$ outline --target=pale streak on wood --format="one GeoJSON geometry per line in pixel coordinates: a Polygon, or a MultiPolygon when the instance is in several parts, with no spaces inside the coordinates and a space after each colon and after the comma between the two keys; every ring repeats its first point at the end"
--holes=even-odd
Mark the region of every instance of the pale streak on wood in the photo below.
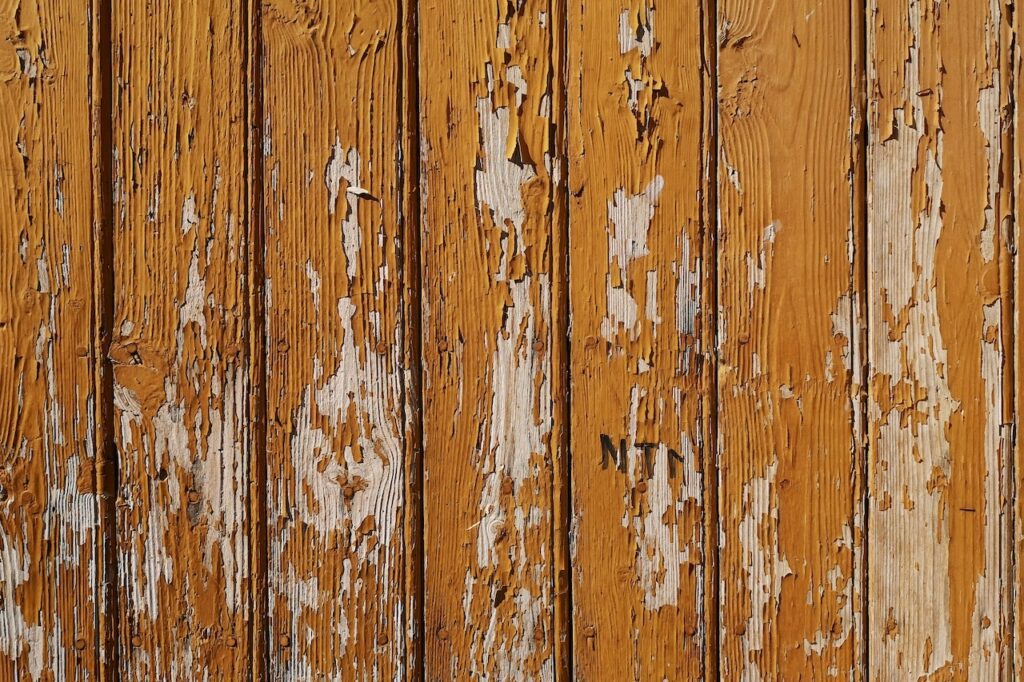
{"type": "Polygon", "coordinates": [[[855,257],[860,247],[853,223],[852,60],[851,37],[858,17],[854,5],[808,1],[774,4],[740,0],[718,2],[719,132],[719,403],[721,676],[749,680],[854,678],[861,667],[858,586],[863,521],[858,500],[860,364],[855,257]],[[804,101],[802,92],[815,92],[813,106],[804,101]]]}
{"type": "Polygon", "coordinates": [[[118,534],[120,567],[120,675],[127,679],[206,676],[235,678],[252,673],[247,648],[252,620],[251,582],[256,581],[249,530],[251,455],[249,331],[247,264],[249,229],[246,195],[246,34],[242,2],[155,7],[132,1],[112,7],[114,208],[114,336],[110,353],[113,364],[115,438],[119,454],[118,534]],[[203,26],[203,40],[181,39],[172,27],[203,26]],[[237,74],[224,82],[218,78],[222,73],[237,74]]]}
{"type": "Polygon", "coordinates": [[[406,595],[402,584],[411,558],[407,553],[407,453],[410,428],[406,415],[407,375],[401,202],[402,124],[399,98],[404,4],[367,2],[311,4],[286,0],[264,0],[262,5],[264,57],[260,77],[264,91],[263,158],[266,179],[263,211],[267,224],[266,264],[269,524],[270,655],[271,679],[406,679],[413,633],[408,631],[414,595],[406,595]]]}
{"type": "Polygon", "coordinates": [[[90,679],[98,675],[98,510],[95,484],[97,391],[94,370],[97,359],[91,329],[98,316],[92,290],[96,265],[91,251],[94,221],[90,108],[93,82],[88,2],[59,7],[52,3],[7,2],[0,15],[0,159],[0,333],[0,678],[21,680],[90,679]]]}
{"type": "Polygon", "coordinates": [[[869,348],[872,371],[869,414],[871,461],[869,545],[871,673],[992,680],[1008,675],[1010,655],[1006,648],[1010,618],[1006,601],[1010,539],[1003,498],[1008,488],[1007,443],[1002,430],[1005,408],[1004,294],[1007,245],[1000,228],[1006,193],[1000,179],[1005,143],[1000,127],[1004,93],[1004,6],[998,1],[968,8],[908,0],[877,0],[869,13],[869,119],[872,131],[869,153],[869,348]]]}
{"type": "Polygon", "coordinates": [[[706,107],[712,93],[702,56],[705,6],[700,1],[656,9],[652,2],[572,2],[569,15],[570,272],[573,493],[574,664],[582,679],[696,678],[706,673],[707,637],[705,602],[708,584],[705,530],[705,473],[708,457],[711,313],[703,259],[707,248],[705,218],[707,153],[710,131],[706,107]],[[614,459],[605,449],[611,443],[614,459]]]}
{"type": "Polygon", "coordinates": [[[552,108],[552,26],[561,21],[550,2],[523,2],[444,7],[429,3],[420,6],[420,82],[431,85],[421,91],[423,280],[424,436],[426,677],[463,677],[553,679],[555,672],[553,525],[557,417],[551,393],[553,372],[551,275],[555,193],[561,168],[550,131],[561,115],[552,108]],[[452,87],[432,87],[442,81],[452,87]]]}

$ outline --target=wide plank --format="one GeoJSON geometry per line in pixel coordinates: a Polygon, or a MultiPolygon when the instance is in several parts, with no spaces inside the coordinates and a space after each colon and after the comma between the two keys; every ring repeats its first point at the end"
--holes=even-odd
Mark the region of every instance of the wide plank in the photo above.
{"type": "Polygon", "coordinates": [[[562,167],[553,132],[561,114],[554,108],[557,72],[552,61],[552,42],[562,18],[557,3],[539,0],[510,3],[450,3],[428,0],[418,4],[420,109],[424,489],[424,571],[425,671],[427,679],[551,679],[557,666],[555,641],[562,641],[555,618],[553,530],[561,418],[553,402],[553,344],[565,342],[553,334],[556,328],[552,252],[562,167]]]}
{"type": "Polygon", "coordinates": [[[1006,341],[1009,256],[1005,230],[1011,189],[1001,173],[1007,150],[1001,111],[1007,101],[1004,35],[1009,10],[1001,2],[936,4],[917,0],[873,0],[868,21],[869,222],[870,498],[868,545],[870,673],[902,678],[1009,679],[1011,606],[1009,600],[1010,517],[1003,503],[1010,489],[1007,368],[1006,341]]]}
{"type": "Polygon", "coordinates": [[[712,193],[713,64],[707,52],[712,3],[696,0],[657,6],[650,1],[569,3],[568,44],[569,213],[571,342],[573,578],[574,670],[581,679],[697,679],[715,674],[715,560],[713,463],[714,227],[709,221],[712,193]]]}
{"type": "Polygon", "coordinates": [[[249,290],[251,273],[248,153],[249,9],[244,0],[161,3],[127,0],[112,6],[114,256],[113,402],[120,477],[117,542],[119,559],[120,671],[122,679],[185,678],[244,679],[258,674],[263,661],[249,657],[255,624],[251,586],[260,582],[250,524],[252,505],[264,503],[249,497],[253,468],[251,329],[249,290]]]}
{"type": "Polygon", "coordinates": [[[270,671],[272,679],[407,679],[410,671],[416,595],[407,595],[404,577],[415,557],[407,551],[406,525],[415,512],[407,500],[409,423],[404,297],[406,248],[403,231],[403,130],[402,89],[404,2],[362,2],[309,5],[288,0],[266,0],[262,5],[263,207],[266,228],[267,418],[270,671]]]}
{"type": "Polygon", "coordinates": [[[863,539],[862,471],[862,286],[858,274],[864,247],[856,199],[857,115],[856,30],[861,18],[856,3],[803,0],[775,4],[753,0],[721,0],[718,4],[719,129],[718,322],[721,620],[721,673],[726,679],[816,679],[856,677],[863,666],[860,587],[863,539]]]}

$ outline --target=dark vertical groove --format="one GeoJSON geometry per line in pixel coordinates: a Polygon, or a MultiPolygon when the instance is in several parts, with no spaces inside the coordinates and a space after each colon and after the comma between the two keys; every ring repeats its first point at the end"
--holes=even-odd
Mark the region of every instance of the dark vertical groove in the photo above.
{"type": "Polygon", "coordinates": [[[1007,301],[1003,304],[1003,314],[1006,325],[1003,335],[1005,403],[1003,409],[1003,428],[1009,427],[1005,490],[1011,506],[1007,524],[1008,540],[1007,558],[1005,564],[1007,586],[1005,594],[1009,645],[1006,664],[1003,668],[1009,679],[1018,679],[1020,672],[1017,668],[1017,649],[1021,643],[1017,635],[1017,622],[1016,605],[1020,587],[1017,583],[1019,559],[1016,540],[1019,525],[1017,496],[1019,489],[1017,478],[1019,469],[1017,431],[1018,411],[1017,364],[1020,359],[1017,340],[1018,328],[1017,296],[1019,277],[1017,246],[1018,188],[1020,161],[1018,157],[1017,142],[1019,120],[1015,95],[1019,76],[1019,62],[1016,12],[1013,3],[1006,3],[1005,9],[1008,13],[1006,28],[1000,30],[1002,62],[999,71],[1005,71],[1006,100],[1000,114],[1007,118],[1003,123],[1004,134],[1001,182],[1006,183],[1008,220],[1009,224],[1005,237],[1007,241],[1006,292],[1007,301]]]}
{"type": "Polygon", "coordinates": [[[398,168],[401,197],[399,212],[400,253],[403,265],[399,276],[402,280],[404,356],[408,377],[402,387],[402,406],[406,437],[405,454],[406,489],[404,543],[406,576],[403,593],[404,606],[408,611],[405,642],[408,680],[425,680],[424,641],[424,562],[423,544],[424,522],[423,485],[424,473],[422,407],[423,403],[422,360],[422,289],[420,227],[420,155],[418,0],[403,0],[399,5],[398,23],[402,43],[399,50],[399,76],[401,83],[397,90],[398,101],[400,158],[398,168]]]}
{"type": "Polygon", "coordinates": [[[253,680],[267,680],[270,672],[269,622],[268,481],[267,446],[266,335],[267,325],[265,299],[266,230],[264,216],[264,169],[262,147],[264,131],[264,109],[262,75],[263,51],[260,0],[249,0],[241,5],[243,13],[242,28],[245,32],[246,121],[248,132],[244,141],[248,176],[245,188],[250,223],[245,281],[249,289],[247,319],[249,370],[252,386],[249,421],[252,475],[250,486],[249,519],[253,550],[251,584],[252,594],[250,628],[248,635],[252,665],[250,675],[253,680]]]}
{"type": "Polygon", "coordinates": [[[867,23],[868,5],[855,0],[851,0],[850,93],[851,104],[850,159],[851,225],[854,261],[851,265],[851,315],[850,344],[859,344],[862,354],[860,366],[853,371],[860,371],[859,386],[851,407],[860,413],[851,422],[854,452],[853,463],[854,497],[851,501],[854,512],[860,507],[863,525],[860,554],[854,553],[854,573],[863,576],[859,606],[862,611],[859,656],[862,662],[865,679],[870,673],[870,596],[868,566],[869,537],[868,528],[870,505],[869,453],[869,427],[868,416],[870,371],[869,260],[868,192],[867,175],[869,126],[867,120],[867,62],[868,48],[867,23]],[[860,431],[855,427],[858,417],[860,421],[860,431]]]}
{"type": "Polygon", "coordinates": [[[113,156],[112,59],[111,36],[112,17],[111,0],[93,0],[89,29],[91,81],[93,226],[95,232],[92,241],[93,295],[94,300],[92,323],[95,403],[96,482],[99,523],[96,546],[98,561],[96,592],[96,656],[98,677],[102,680],[117,680],[119,663],[118,638],[119,623],[116,503],[118,492],[119,466],[114,433],[113,376],[110,355],[115,302],[114,295],[113,156]]]}
{"type": "Polygon", "coordinates": [[[554,107],[550,128],[550,146],[561,170],[561,179],[551,185],[552,231],[555,237],[552,241],[552,315],[551,372],[558,374],[552,385],[558,398],[553,414],[559,442],[553,446],[551,481],[554,505],[552,526],[555,635],[556,680],[574,680],[573,652],[574,644],[573,593],[571,542],[572,496],[571,465],[572,396],[570,314],[571,306],[570,201],[569,194],[571,165],[567,157],[569,124],[568,111],[568,0],[553,0],[555,11],[550,14],[559,19],[553,22],[552,42],[550,49],[552,62],[547,86],[554,107]]]}
{"type": "Polygon", "coordinates": [[[710,342],[710,351],[704,351],[711,360],[703,365],[709,372],[705,404],[707,408],[707,438],[703,458],[707,470],[704,476],[704,514],[705,556],[712,566],[705,573],[705,601],[706,635],[704,661],[704,679],[720,679],[721,563],[719,489],[721,485],[719,459],[719,325],[720,308],[718,278],[718,158],[719,154],[718,63],[718,0],[705,0],[701,3],[702,67],[701,103],[704,132],[702,136],[703,182],[706,192],[701,210],[704,261],[708,271],[703,280],[709,291],[705,299],[712,311],[703,318],[710,328],[700,335],[710,342]]]}

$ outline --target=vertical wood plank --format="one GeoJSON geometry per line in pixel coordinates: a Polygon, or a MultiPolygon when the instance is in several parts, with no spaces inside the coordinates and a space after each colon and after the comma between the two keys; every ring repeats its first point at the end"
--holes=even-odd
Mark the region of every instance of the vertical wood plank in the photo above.
{"type": "Polygon", "coordinates": [[[95,481],[97,404],[95,326],[100,316],[93,294],[94,258],[93,172],[96,165],[90,120],[93,81],[89,2],[0,2],[0,215],[4,216],[0,228],[0,679],[92,679],[98,674],[98,510],[95,481]]]}
{"type": "Polygon", "coordinates": [[[556,420],[552,400],[552,313],[552,232],[562,166],[554,145],[552,127],[560,116],[553,108],[552,40],[561,17],[556,3],[538,0],[454,4],[430,0],[419,4],[421,106],[423,317],[424,465],[424,594],[427,678],[551,678],[554,673],[553,563],[552,530],[556,420]]]}
{"type": "Polygon", "coordinates": [[[402,8],[398,2],[365,2],[313,5],[286,0],[265,0],[263,7],[264,168],[266,180],[265,217],[267,226],[266,305],[268,316],[268,430],[271,675],[274,679],[406,679],[411,606],[405,601],[407,488],[406,451],[410,430],[405,402],[408,387],[403,302],[404,270],[402,228],[401,138],[402,8]]]}
{"type": "Polygon", "coordinates": [[[802,0],[785,3],[721,0],[718,5],[719,61],[719,360],[721,515],[721,671],[725,678],[819,679],[855,676],[861,665],[859,562],[862,540],[858,476],[861,298],[854,261],[859,250],[853,200],[853,64],[854,4],[802,0]]]}
{"type": "Polygon", "coordinates": [[[574,2],[569,9],[569,123],[572,442],[574,665],[581,679],[695,679],[715,672],[705,667],[709,638],[705,597],[712,594],[714,552],[709,553],[705,532],[707,486],[713,484],[710,431],[713,331],[711,244],[706,222],[712,81],[703,51],[706,3],[695,0],[663,6],[648,1],[574,2]]]}
{"type": "Polygon", "coordinates": [[[935,3],[912,0],[874,0],[869,14],[869,139],[869,304],[871,493],[869,535],[871,673],[902,677],[996,679],[1008,673],[1010,611],[1008,601],[1009,515],[1004,513],[1010,451],[1004,424],[1005,296],[1007,190],[1001,181],[1004,147],[1000,108],[1006,101],[1001,38],[1007,16],[1003,3],[935,3]]]}
{"type": "Polygon", "coordinates": [[[123,678],[185,677],[239,679],[260,675],[261,660],[250,660],[253,575],[261,569],[251,559],[249,483],[253,475],[250,410],[249,223],[247,188],[248,6],[242,1],[157,4],[131,0],[114,3],[112,16],[114,236],[114,337],[111,348],[120,485],[119,513],[121,670],[123,678]]]}

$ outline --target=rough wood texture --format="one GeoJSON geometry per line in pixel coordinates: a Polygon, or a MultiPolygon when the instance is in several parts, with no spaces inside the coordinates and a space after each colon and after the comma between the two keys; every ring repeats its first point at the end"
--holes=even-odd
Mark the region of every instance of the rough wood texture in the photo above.
{"type": "Polygon", "coordinates": [[[266,180],[265,217],[267,229],[266,306],[268,325],[268,441],[271,676],[275,679],[405,679],[413,612],[406,600],[406,464],[409,429],[403,311],[403,242],[401,236],[400,131],[401,8],[395,3],[369,2],[316,5],[274,0],[263,4],[264,173],[266,180]]]}
{"type": "Polygon", "coordinates": [[[1018,679],[1024,667],[1024,447],[1015,433],[1024,398],[1020,233],[1024,146],[1017,101],[1024,75],[1019,11],[1010,0],[609,0],[378,1],[263,0],[0,0],[0,676],[0,680],[126,679],[359,680],[1018,679]]]}
{"type": "Polygon", "coordinates": [[[253,624],[250,587],[261,568],[251,560],[249,479],[252,475],[249,408],[251,386],[247,315],[249,276],[247,170],[247,8],[242,1],[153,4],[139,0],[114,3],[112,20],[114,200],[114,396],[120,471],[118,514],[121,673],[126,680],[167,677],[243,679],[254,671],[249,652],[253,624]]]}
{"type": "Polygon", "coordinates": [[[713,335],[709,230],[702,209],[708,193],[711,77],[702,51],[706,8],[697,0],[656,7],[653,2],[575,2],[569,12],[569,122],[572,447],[574,655],[575,671],[582,679],[696,679],[705,671],[708,637],[705,595],[712,593],[714,542],[709,553],[705,533],[707,472],[711,459],[710,421],[713,335]]]}
{"type": "Polygon", "coordinates": [[[0,227],[0,679],[90,679],[98,673],[98,508],[95,488],[97,389],[93,370],[96,354],[92,330],[100,317],[94,303],[93,202],[94,153],[91,147],[90,102],[92,86],[89,3],[4,3],[0,4],[0,227]]]}
{"type": "Polygon", "coordinates": [[[518,3],[420,3],[419,14],[421,103],[423,306],[424,410],[424,593],[427,678],[549,678],[555,673],[552,541],[556,416],[552,402],[552,232],[557,229],[553,216],[562,169],[555,152],[551,125],[560,118],[552,106],[552,27],[563,21],[555,3],[530,0],[518,3]]]}
{"type": "Polygon", "coordinates": [[[999,1],[973,4],[880,0],[872,3],[869,25],[869,229],[870,431],[869,614],[872,673],[904,678],[995,679],[1008,672],[1010,611],[1008,600],[1009,516],[1002,507],[1008,491],[1009,432],[1003,427],[1005,405],[1004,292],[1008,255],[1004,225],[1009,205],[1000,178],[1004,149],[999,110],[1005,102],[1001,38],[1007,10],[999,1]]]}
{"type": "Polygon", "coordinates": [[[722,0],[719,4],[719,301],[719,448],[721,516],[721,670],[724,678],[847,679],[860,668],[861,612],[857,571],[863,523],[857,496],[861,349],[858,342],[860,291],[853,289],[856,255],[862,247],[853,224],[851,63],[853,22],[860,21],[847,3],[800,0],[786,3],[722,0]]]}

